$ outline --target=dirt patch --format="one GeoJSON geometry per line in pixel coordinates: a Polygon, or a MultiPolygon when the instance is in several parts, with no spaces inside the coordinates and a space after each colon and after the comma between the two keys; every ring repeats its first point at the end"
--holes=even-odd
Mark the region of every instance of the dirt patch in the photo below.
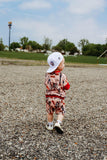
{"type": "MultiPolygon", "coordinates": [[[[107,146],[106,141],[107,135],[106,131],[107,115],[107,68],[80,68],[66,67],[64,70],[71,85],[71,89],[67,92],[65,101],[66,103],[66,111],[65,118],[63,124],[64,134],[62,135],[57,134],[54,130],[50,132],[45,129],[46,122],[45,99],[45,95],[44,76],[48,66],[29,66],[1,65],[0,68],[0,159],[5,160],[17,159],[32,160],[98,160],[106,160],[107,157],[106,152],[107,146]]],[[[54,121],[56,121],[56,115],[54,121]]]]}
{"type": "MultiPolygon", "coordinates": [[[[48,66],[48,65],[46,61],[38,60],[30,60],[16,59],[2,58],[0,58],[0,65],[14,65],[29,66],[48,66]]],[[[97,63],[99,64],[95,64],[81,63],[74,63],[70,62],[72,63],[65,63],[65,66],[68,67],[90,67],[94,68],[92,67],[99,68],[107,68],[107,64],[101,64],[97,63]]]]}

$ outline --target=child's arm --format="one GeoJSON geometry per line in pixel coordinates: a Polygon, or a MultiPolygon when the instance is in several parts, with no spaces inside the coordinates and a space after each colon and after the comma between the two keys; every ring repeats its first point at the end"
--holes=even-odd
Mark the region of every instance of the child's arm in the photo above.
{"type": "Polygon", "coordinates": [[[63,88],[63,89],[68,90],[69,90],[70,86],[69,82],[66,80],[66,84],[63,88]]]}
{"type": "Polygon", "coordinates": [[[70,85],[65,75],[63,73],[63,89],[65,90],[69,90],[70,86],[70,85]]]}

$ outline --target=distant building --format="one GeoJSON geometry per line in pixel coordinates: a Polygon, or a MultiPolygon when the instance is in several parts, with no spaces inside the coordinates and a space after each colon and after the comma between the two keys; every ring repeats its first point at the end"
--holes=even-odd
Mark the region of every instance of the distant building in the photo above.
{"type": "Polygon", "coordinates": [[[7,46],[5,46],[4,51],[9,51],[9,47],[7,46]]]}

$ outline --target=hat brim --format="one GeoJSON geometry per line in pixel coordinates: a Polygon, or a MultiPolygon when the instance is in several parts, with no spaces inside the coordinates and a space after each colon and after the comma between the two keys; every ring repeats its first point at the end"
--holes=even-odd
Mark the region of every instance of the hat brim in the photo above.
{"type": "Polygon", "coordinates": [[[47,73],[51,73],[55,71],[56,70],[58,66],[54,66],[56,67],[50,67],[47,71],[47,73]]]}

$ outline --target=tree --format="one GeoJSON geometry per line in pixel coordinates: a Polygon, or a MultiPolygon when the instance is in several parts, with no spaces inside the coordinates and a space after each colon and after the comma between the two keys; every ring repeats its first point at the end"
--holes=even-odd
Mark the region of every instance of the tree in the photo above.
{"type": "Polygon", "coordinates": [[[28,37],[22,37],[20,40],[20,44],[21,44],[23,49],[27,48],[26,47],[27,44],[28,46],[28,37]]]}
{"type": "Polygon", "coordinates": [[[80,53],[79,52],[77,48],[74,43],[72,43],[68,41],[66,42],[65,51],[69,51],[71,55],[75,53],[76,52],[80,53]]]}
{"type": "Polygon", "coordinates": [[[79,52],[77,48],[74,44],[70,42],[66,39],[61,40],[56,46],[55,46],[52,48],[58,51],[62,51],[63,49],[64,53],[67,51],[71,52],[70,53],[70,54],[74,54],[75,52],[79,52]]]}
{"type": "Polygon", "coordinates": [[[62,48],[60,46],[56,45],[57,46],[53,46],[52,49],[57,51],[61,52],[62,48]]]}
{"type": "Polygon", "coordinates": [[[83,47],[83,55],[96,56],[100,56],[106,49],[106,45],[96,44],[91,43],[86,45],[83,47]]]}
{"type": "Polygon", "coordinates": [[[3,43],[3,41],[1,37],[0,40],[0,51],[3,51],[5,47],[3,43]]]}
{"type": "Polygon", "coordinates": [[[3,41],[1,37],[0,40],[0,44],[3,44],[3,41]]]}
{"type": "Polygon", "coordinates": [[[62,51],[63,50],[64,52],[68,51],[68,46],[67,48],[69,41],[68,43],[67,39],[64,39],[60,41],[57,45],[57,47],[60,47],[62,51]]]}
{"type": "Polygon", "coordinates": [[[42,49],[42,46],[35,41],[30,41],[29,40],[28,45],[31,46],[32,50],[41,49],[42,49]]]}
{"type": "Polygon", "coordinates": [[[44,42],[42,47],[44,48],[42,49],[49,50],[51,49],[52,41],[53,40],[48,39],[50,38],[44,37],[44,42]]]}
{"type": "Polygon", "coordinates": [[[12,42],[10,45],[10,49],[16,50],[14,49],[19,48],[20,48],[20,44],[17,42],[12,42]]]}
{"type": "Polygon", "coordinates": [[[72,47],[70,51],[71,56],[72,55],[77,52],[78,54],[79,52],[79,51],[75,45],[73,46],[72,47]]]}
{"type": "Polygon", "coordinates": [[[81,39],[78,44],[78,45],[81,49],[82,52],[84,46],[89,44],[89,41],[86,39],[81,39]]]}

